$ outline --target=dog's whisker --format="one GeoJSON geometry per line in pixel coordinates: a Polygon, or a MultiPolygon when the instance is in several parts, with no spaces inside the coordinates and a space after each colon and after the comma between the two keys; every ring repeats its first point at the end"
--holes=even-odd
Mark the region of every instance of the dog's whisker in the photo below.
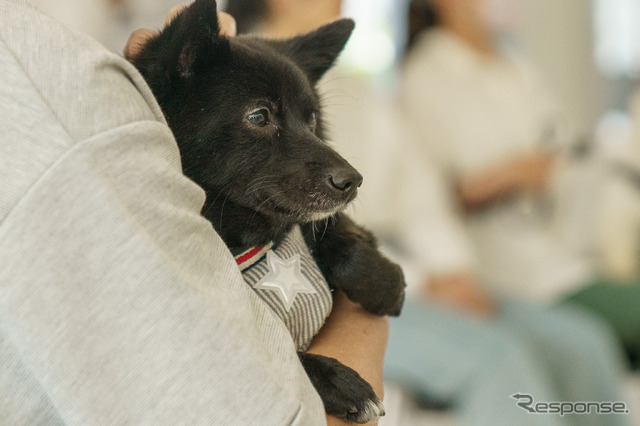
{"type": "MultiPolygon", "coordinates": [[[[354,108],[360,106],[361,104],[360,102],[352,97],[342,95],[338,94],[332,94],[327,96],[323,96],[322,101],[323,106],[330,106],[329,102],[333,100],[341,100],[345,101],[348,105],[354,107],[354,108]]],[[[331,113],[327,113],[328,116],[331,113]]]]}
{"type": "Polygon", "coordinates": [[[206,209],[206,210],[201,213],[201,215],[206,217],[206,216],[211,209],[214,205],[217,200],[221,195],[223,193],[218,193],[218,194],[211,203],[210,202],[206,209]]]}
{"type": "MultiPolygon", "coordinates": [[[[344,103],[343,105],[339,105],[337,106],[349,107],[353,109],[355,109],[360,106],[356,103],[349,102],[349,99],[345,99],[344,97],[335,95],[334,96],[330,96],[325,98],[323,98],[323,105],[330,106],[328,107],[334,106],[336,101],[343,101],[344,103]]],[[[332,113],[327,113],[327,116],[332,116],[332,113]]]]}
{"type": "Polygon", "coordinates": [[[321,95],[321,99],[323,100],[330,96],[338,96],[352,99],[356,101],[360,100],[355,96],[352,95],[347,92],[339,90],[329,90],[327,91],[322,93],[321,95]]]}
{"type": "Polygon", "coordinates": [[[313,241],[316,242],[316,222],[314,221],[312,222],[311,223],[312,233],[313,241]]]}
{"type": "Polygon", "coordinates": [[[349,107],[354,108],[357,106],[352,104],[336,103],[327,103],[326,106],[335,107],[349,107]]]}
{"type": "MultiPolygon", "coordinates": [[[[332,83],[343,80],[346,80],[350,77],[342,76],[335,76],[335,77],[328,79],[325,80],[321,83],[316,86],[316,89],[319,90],[324,86],[327,84],[332,83]]],[[[340,89],[336,89],[334,90],[338,90],[340,89]]]]}
{"type": "Polygon", "coordinates": [[[246,191],[247,195],[256,195],[260,192],[269,189],[276,188],[278,187],[277,182],[266,182],[261,185],[262,186],[257,186],[254,188],[249,189],[246,191]]]}
{"type": "Polygon", "coordinates": [[[330,90],[321,94],[321,99],[324,100],[331,96],[338,96],[352,99],[357,101],[359,99],[358,98],[350,94],[343,91],[335,90],[330,90]]]}
{"type": "Polygon", "coordinates": [[[220,212],[220,217],[219,226],[221,230],[222,228],[223,216],[224,212],[224,208],[226,203],[230,196],[229,193],[224,199],[220,212]]]}
{"type": "Polygon", "coordinates": [[[251,195],[256,193],[271,186],[275,186],[278,181],[278,177],[274,175],[268,175],[270,176],[265,176],[257,179],[250,183],[247,187],[246,193],[251,195]]]}
{"type": "Polygon", "coordinates": [[[324,229],[321,237],[320,238],[321,241],[324,237],[328,228],[329,222],[332,216],[331,217],[325,218],[324,221],[324,229]]]}
{"type": "Polygon", "coordinates": [[[277,196],[281,194],[281,193],[276,192],[264,200],[254,209],[254,213],[250,216],[248,223],[250,223],[255,217],[259,212],[264,205],[265,204],[277,196]]]}
{"type": "Polygon", "coordinates": [[[347,209],[348,209],[353,213],[354,217],[358,217],[360,213],[358,213],[362,206],[360,198],[356,198],[356,199],[352,201],[348,204],[347,209]]]}

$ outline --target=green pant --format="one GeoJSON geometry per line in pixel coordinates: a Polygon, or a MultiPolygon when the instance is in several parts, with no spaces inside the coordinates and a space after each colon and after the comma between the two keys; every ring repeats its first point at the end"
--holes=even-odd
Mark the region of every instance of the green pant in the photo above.
{"type": "Polygon", "coordinates": [[[599,280],[579,291],[566,299],[566,301],[584,307],[601,316],[614,330],[619,336],[626,349],[636,361],[640,360],[640,281],[624,284],[617,284],[603,280],[599,280]]]}

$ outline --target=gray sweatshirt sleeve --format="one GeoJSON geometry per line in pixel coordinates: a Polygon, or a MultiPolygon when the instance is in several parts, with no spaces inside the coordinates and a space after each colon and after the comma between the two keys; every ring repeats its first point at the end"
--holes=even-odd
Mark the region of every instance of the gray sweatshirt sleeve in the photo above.
{"type": "Polygon", "coordinates": [[[148,88],[134,69],[87,38],[71,32],[33,10],[22,0],[0,0],[0,366],[0,424],[19,425],[46,424],[105,425],[109,424],[310,425],[326,423],[321,402],[300,365],[288,331],[269,309],[245,286],[233,258],[208,222],[198,214],[205,198],[202,190],[182,175],[177,147],[148,88]]]}

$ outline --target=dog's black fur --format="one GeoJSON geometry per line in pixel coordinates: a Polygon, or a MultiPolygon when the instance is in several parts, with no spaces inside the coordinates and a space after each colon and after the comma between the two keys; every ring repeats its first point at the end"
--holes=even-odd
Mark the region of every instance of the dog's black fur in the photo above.
{"type": "MultiPolygon", "coordinates": [[[[340,211],[355,197],[362,180],[361,175],[325,143],[319,100],[313,87],[334,62],[353,30],[353,20],[340,20],[293,39],[276,41],[244,36],[229,38],[220,35],[214,0],[197,0],[150,41],[132,61],[149,83],[179,144],[184,173],[205,189],[207,197],[202,213],[212,224],[232,251],[236,252],[270,242],[279,243],[295,225],[300,225],[310,251],[331,287],[342,289],[350,299],[377,315],[399,315],[404,296],[404,282],[400,268],[381,255],[372,234],[356,225],[340,211]]],[[[328,413],[356,422],[368,422],[383,413],[380,403],[368,383],[349,368],[330,358],[301,353],[301,361],[322,398],[328,413]]]]}

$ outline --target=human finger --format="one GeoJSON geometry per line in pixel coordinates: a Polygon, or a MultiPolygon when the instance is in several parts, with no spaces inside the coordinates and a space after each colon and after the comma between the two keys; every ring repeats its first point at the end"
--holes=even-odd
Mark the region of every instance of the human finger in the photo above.
{"type": "Polygon", "coordinates": [[[165,18],[165,26],[168,26],[180,13],[186,9],[188,5],[184,4],[174,6],[168,13],[165,18]]]}
{"type": "Polygon", "coordinates": [[[132,33],[127,42],[124,49],[124,55],[127,60],[131,60],[137,56],[140,52],[149,39],[150,39],[157,33],[152,30],[143,28],[137,30],[132,33]]]}
{"type": "MultiPolygon", "coordinates": [[[[124,49],[124,55],[127,60],[131,60],[138,55],[148,40],[157,34],[157,32],[149,29],[144,28],[136,30],[132,33],[127,42],[124,49]]],[[[227,36],[235,36],[237,31],[236,21],[232,16],[224,12],[219,12],[218,17],[221,34],[227,36]]],[[[174,19],[189,6],[185,4],[174,6],[167,14],[165,20],[165,26],[169,25],[174,19]]]]}
{"type": "Polygon", "coordinates": [[[235,19],[230,15],[224,12],[219,12],[218,17],[220,29],[220,34],[228,36],[235,36],[237,32],[237,27],[235,19]]]}

